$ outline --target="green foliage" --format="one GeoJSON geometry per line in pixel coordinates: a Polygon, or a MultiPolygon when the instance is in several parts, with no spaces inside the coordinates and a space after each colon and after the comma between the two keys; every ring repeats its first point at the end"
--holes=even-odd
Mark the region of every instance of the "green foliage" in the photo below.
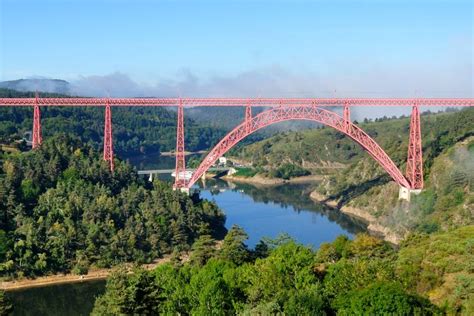
{"type": "Polygon", "coordinates": [[[4,290],[0,290],[0,316],[5,316],[10,315],[13,311],[13,307],[10,301],[7,297],[4,290]]]}
{"type": "Polygon", "coordinates": [[[416,234],[402,244],[396,263],[396,272],[401,282],[408,288],[416,289],[417,293],[438,293],[434,301],[439,305],[446,306],[448,312],[457,312],[462,311],[466,315],[473,314],[474,306],[468,304],[474,297],[474,250],[474,227],[473,225],[446,232],[441,232],[430,235],[416,234]],[[466,309],[470,308],[469,313],[466,309]]]}
{"type": "Polygon", "coordinates": [[[309,171],[297,165],[288,163],[286,163],[276,169],[270,171],[269,175],[272,177],[280,178],[288,180],[289,179],[294,177],[298,177],[308,175],[311,173],[309,171]]]}
{"type": "Polygon", "coordinates": [[[239,265],[245,262],[250,258],[250,254],[245,243],[248,238],[248,236],[244,230],[239,226],[233,225],[225,237],[221,248],[220,257],[221,258],[239,265]]]}
{"type": "Polygon", "coordinates": [[[257,170],[250,168],[238,168],[236,173],[233,174],[233,176],[242,177],[252,177],[256,175],[257,174],[257,170]]]}
{"type": "Polygon", "coordinates": [[[195,241],[192,247],[192,254],[190,259],[191,263],[197,265],[202,266],[213,256],[214,252],[215,240],[209,235],[202,235],[195,241]]]}
{"type": "Polygon", "coordinates": [[[158,287],[153,283],[153,276],[143,270],[135,270],[131,276],[128,276],[126,272],[122,271],[114,273],[107,281],[106,291],[111,294],[106,296],[102,296],[97,299],[92,315],[148,315],[157,314],[158,311],[156,307],[161,299],[158,287]]]}
{"type": "MultiPolygon", "coordinates": [[[[147,282],[141,285],[144,290],[140,300],[128,298],[127,293],[137,293],[131,276],[121,273],[119,286],[115,279],[110,280],[105,293],[96,303],[95,314],[105,313],[110,310],[119,313],[117,306],[127,306],[129,313],[136,313],[138,306],[141,310],[153,311],[158,314],[225,315],[335,315],[436,315],[446,311],[451,314],[471,315],[474,284],[472,261],[468,258],[474,248],[474,236],[471,227],[451,232],[426,236],[415,235],[397,252],[386,243],[364,234],[358,236],[352,241],[343,236],[316,251],[283,237],[275,241],[262,242],[260,247],[265,244],[267,255],[260,258],[253,253],[257,250],[249,250],[251,259],[237,263],[233,256],[222,255],[227,251],[223,246],[203,265],[187,264],[177,267],[164,265],[148,273],[150,277],[139,277],[147,282]],[[456,278],[447,278],[456,282],[442,297],[447,297],[448,301],[434,300],[443,310],[432,304],[426,297],[433,297],[433,288],[418,288],[419,281],[434,271],[441,274],[450,273],[457,270],[456,278]],[[441,251],[445,257],[443,263],[434,267],[429,263],[431,252],[440,263],[441,251]],[[462,260],[463,267],[441,267],[453,261],[462,260]],[[435,251],[426,248],[427,244],[437,247],[435,251]],[[450,236],[454,242],[447,246],[450,236]],[[418,265],[414,270],[412,265],[418,265]]],[[[233,235],[232,240],[242,240],[243,232],[236,227],[228,232],[233,235]]]]}
{"type": "Polygon", "coordinates": [[[0,249],[0,276],[34,276],[54,272],[72,272],[78,274],[85,274],[90,266],[110,267],[123,262],[145,263],[175,250],[186,250],[200,235],[216,235],[224,229],[225,217],[213,203],[201,200],[197,195],[191,197],[172,191],[170,187],[160,182],[150,184],[140,180],[131,166],[116,160],[114,173],[110,172],[107,166],[91,146],[83,145],[78,139],[60,135],[46,140],[38,150],[6,157],[2,170],[6,176],[0,179],[0,187],[5,189],[0,202],[1,213],[0,241],[4,241],[0,249]]]}
{"type": "Polygon", "coordinates": [[[433,305],[428,300],[415,295],[409,295],[398,283],[382,282],[377,282],[361,290],[353,291],[344,296],[338,298],[335,304],[338,315],[427,315],[441,314],[441,311],[433,305]]]}

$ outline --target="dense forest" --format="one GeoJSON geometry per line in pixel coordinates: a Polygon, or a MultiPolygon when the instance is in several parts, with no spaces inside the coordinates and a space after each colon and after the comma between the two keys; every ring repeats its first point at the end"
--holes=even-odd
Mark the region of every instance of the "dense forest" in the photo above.
{"type": "Polygon", "coordinates": [[[463,245],[469,243],[464,236],[473,233],[474,226],[457,229],[449,234],[415,234],[403,244],[399,250],[395,250],[383,241],[365,234],[359,235],[353,240],[341,235],[333,243],[324,244],[316,251],[296,243],[284,235],[276,240],[263,241],[250,251],[245,245],[246,234],[241,228],[234,226],[227,235],[220,249],[215,251],[212,246],[215,241],[208,236],[201,236],[193,246],[194,251],[189,263],[184,264],[177,262],[160,266],[153,271],[136,270],[131,276],[122,269],[108,279],[106,293],[96,301],[93,315],[142,314],[219,315],[342,315],[436,315],[445,313],[471,315],[474,311],[472,290],[467,287],[472,255],[463,251],[463,245]],[[439,288],[440,280],[447,276],[465,281],[454,288],[439,288]]]}
{"type": "Polygon", "coordinates": [[[77,138],[64,135],[57,135],[46,139],[40,149],[24,153],[1,153],[2,164],[0,171],[0,277],[7,278],[27,276],[31,277],[57,272],[85,273],[91,267],[110,267],[123,262],[146,263],[173,251],[186,250],[200,235],[222,235],[225,231],[224,225],[225,217],[215,204],[200,199],[198,195],[188,196],[171,189],[169,185],[158,181],[152,184],[141,180],[131,166],[117,159],[115,171],[111,173],[97,151],[91,145],[85,145],[77,138]]]}
{"type": "MultiPolygon", "coordinates": [[[[122,156],[140,153],[153,153],[174,150],[176,145],[176,113],[172,110],[155,107],[143,107],[137,108],[121,107],[113,109],[112,115],[115,151],[122,156]]],[[[83,142],[89,142],[99,149],[103,141],[103,131],[104,127],[103,112],[102,108],[45,107],[41,108],[43,135],[47,138],[59,133],[69,133],[79,136],[83,142]]],[[[1,107],[0,112],[0,143],[10,144],[24,137],[24,133],[32,129],[32,118],[33,112],[31,108],[23,108],[1,107]]],[[[190,151],[206,150],[223,136],[225,132],[222,128],[197,123],[185,116],[185,133],[186,149],[190,151]]],[[[34,92],[21,92],[5,89],[0,89],[0,97],[34,97],[34,92]]],[[[48,93],[41,93],[41,97],[69,97],[62,95],[48,93]]]]}

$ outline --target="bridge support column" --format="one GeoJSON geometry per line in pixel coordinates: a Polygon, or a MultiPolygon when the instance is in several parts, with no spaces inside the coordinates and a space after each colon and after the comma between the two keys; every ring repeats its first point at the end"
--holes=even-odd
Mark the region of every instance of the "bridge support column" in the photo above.
{"type": "Polygon", "coordinates": [[[252,125],[251,127],[252,121],[252,111],[250,102],[248,102],[245,109],[245,122],[246,132],[248,133],[252,132],[251,131],[252,125]]]}
{"type": "Polygon", "coordinates": [[[411,189],[403,187],[400,187],[399,190],[399,200],[405,200],[409,202],[410,202],[411,198],[411,194],[415,194],[416,195],[420,193],[421,193],[421,189],[411,189]]]}
{"type": "Polygon", "coordinates": [[[40,108],[38,102],[38,94],[36,94],[34,108],[33,119],[32,148],[34,149],[38,148],[41,144],[42,142],[41,121],[41,117],[40,108]]]}
{"type": "Polygon", "coordinates": [[[104,138],[103,159],[109,163],[109,166],[112,173],[114,170],[113,143],[112,130],[112,126],[111,109],[109,101],[106,102],[105,111],[104,138]]]}
{"type": "Polygon", "coordinates": [[[415,103],[412,108],[410,127],[410,131],[407,162],[406,169],[406,177],[412,189],[417,190],[421,190],[424,184],[423,181],[423,171],[422,148],[420,117],[419,109],[417,103],[415,103]]]}
{"type": "Polygon", "coordinates": [[[175,180],[174,189],[181,189],[182,192],[186,185],[186,167],[185,162],[184,131],[184,110],[181,98],[179,102],[177,117],[177,126],[176,149],[176,168],[175,172],[176,172],[175,180]]]}
{"type": "Polygon", "coordinates": [[[343,113],[344,123],[344,128],[347,133],[350,133],[351,120],[350,117],[350,108],[347,102],[344,105],[343,113]]]}

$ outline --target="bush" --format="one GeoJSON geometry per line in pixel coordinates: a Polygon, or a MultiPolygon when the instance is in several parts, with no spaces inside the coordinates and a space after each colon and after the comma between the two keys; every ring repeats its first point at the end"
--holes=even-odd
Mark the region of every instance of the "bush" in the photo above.
{"type": "Polygon", "coordinates": [[[13,307],[10,301],[3,290],[0,290],[0,316],[9,315],[12,313],[13,309],[13,307]]]}
{"type": "Polygon", "coordinates": [[[274,170],[272,170],[270,174],[273,177],[285,179],[287,180],[294,177],[309,175],[310,173],[309,171],[298,166],[294,164],[287,163],[274,170]]]}
{"type": "Polygon", "coordinates": [[[338,298],[334,305],[336,307],[338,314],[345,315],[432,315],[441,314],[441,311],[427,300],[419,296],[406,293],[400,285],[396,283],[377,282],[364,289],[352,291],[346,295],[338,298]]]}
{"type": "Polygon", "coordinates": [[[257,171],[255,169],[251,168],[239,168],[235,174],[234,172],[234,176],[243,177],[252,177],[256,175],[257,173],[257,171]]]}

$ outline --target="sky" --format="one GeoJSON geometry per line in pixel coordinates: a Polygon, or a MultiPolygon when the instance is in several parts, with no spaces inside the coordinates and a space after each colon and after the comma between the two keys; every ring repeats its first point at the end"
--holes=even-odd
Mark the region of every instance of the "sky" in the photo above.
{"type": "Polygon", "coordinates": [[[242,0],[212,1],[90,0],[0,0],[0,80],[43,77],[65,79],[72,83],[78,93],[101,96],[130,96],[293,97],[473,97],[473,0],[354,1],[242,0]]]}

